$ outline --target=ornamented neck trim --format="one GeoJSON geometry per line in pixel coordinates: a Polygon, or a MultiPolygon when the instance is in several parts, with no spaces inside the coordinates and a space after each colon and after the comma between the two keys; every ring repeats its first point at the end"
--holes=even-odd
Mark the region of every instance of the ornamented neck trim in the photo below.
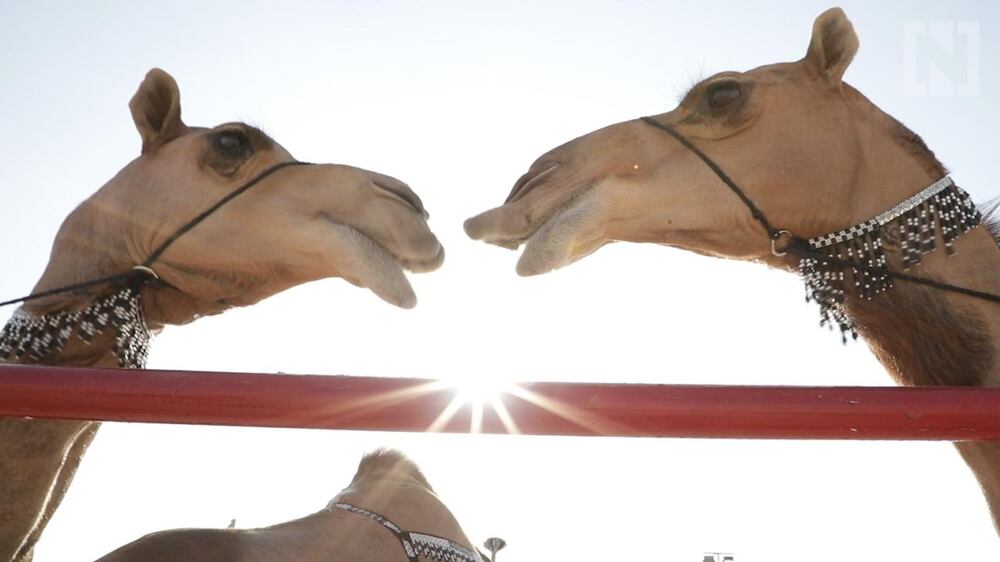
{"type": "Polygon", "coordinates": [[[856,326],[844,308],[845,292],[845,269],[850,270],[855,296],[868,300],[893,286],[887,265],[885,245],[889,242],[886,231],[898,226],[899,249],[904,270],[920,263],[923,255],[935,250],[939,233],[948,255],[954,254],[953,243],[959,236],[980,225],[982,216],[967,193],[954,184],[950,177],[944,177],[891,209],[871,219],[846,229],[807,240],[812,249],[827,255],[832,259],[812,257],[800,259],[799,269],[805,280],[807,301],[815,301],[820,305],[821,325],[837,326],[841,330],[845,343],[848,332],[857,339],[856,326]],[[856,263],[861,266],[845,266],[844,262],[856,263]]]}
{"type": "Polygon", "coordinates": [[[378,523],[394,534],[400,542],[407,557],[410,562],[417,562],[420,557],[436,562],[484,562],[477,552],[462,545],[445,538],[430,534],[403,530],[397,525],[381,514],[345,502],[329,503],[328,508],[336,508],[367,517],[378,523]]]}
{"type": "Polygon", "coordinates": [[[110,326],[118,332],[112,349],[120,368],[141,368],[145,366],[150,338],[150,333],[146,325],[137,288],[127,286],[116,292],[98,299],[85,308],[77,311],[60,311],[36,317],[20,309],[15,312],[0,333],[0,360],[19,359],[25,356],[37,361],[48,359],[61,351],[74,334],[83,342],[89,345],[110,326]]]}

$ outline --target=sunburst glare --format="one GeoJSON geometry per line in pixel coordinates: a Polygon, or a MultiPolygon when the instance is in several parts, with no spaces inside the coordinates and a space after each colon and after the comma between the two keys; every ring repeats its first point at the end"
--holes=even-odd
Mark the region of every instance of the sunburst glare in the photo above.
{"type": "Polygon", "coordinates": [[[427,431],[436,431],[445,427],[458,411],[465,407],[471,408],[469,432],[474,433],[481,433],[484,413],[488,407],[494,411],[508,433],[519,433],[517,426],[503,403],[503,396],[510,393],[516,386],[512,383],[485,377],[464,377],[447,380],[447,385],[455,391],[455,396],[448,405],[429,427],[427,431]]]}
{"type": "Polygon", "coordinates": [[[483,377],[456,379],[449,382],[456,392],[456,399],[462,403],[482,408],[486,404],[494,401],[509,391],[513,384],[483,377]]]}

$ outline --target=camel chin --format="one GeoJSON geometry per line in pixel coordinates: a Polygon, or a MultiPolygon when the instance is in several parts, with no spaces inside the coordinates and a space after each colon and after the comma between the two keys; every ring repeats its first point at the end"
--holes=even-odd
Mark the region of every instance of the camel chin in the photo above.
{"type": "Polygon", "coordinates": [[[386,302],[405,309],[415,308],[417,301],[415,293],[404,272],[403,265],[387,250],[368,236],[357,230],[348,226],[337,224],[330,224],[339,253],[339,268],[343,273],[344,278],[355,285],[366,287],[386,302]]]}
{"type": "Polygon", "coordinates": [[[540,226],[526,241],[524,250],[516,266],[517,273],[522,276],[540,275],[563,267],[595,251],[601,244],[592,240],[590,233],[597,231],[596,225],[600,218],[600,209],[594,189],[590,189],[573,198],[540,226]]]}

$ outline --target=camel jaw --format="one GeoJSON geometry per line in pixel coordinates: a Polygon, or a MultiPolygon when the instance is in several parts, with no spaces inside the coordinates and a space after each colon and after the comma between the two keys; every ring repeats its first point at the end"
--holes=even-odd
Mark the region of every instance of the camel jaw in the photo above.
{"type": "MultiPolygon", "coordinates": [[[[338,255],[337,269],[342,272],[344,279],[358,286],[366,287],[386,302],[405,309],[415,308],[417,300],[415,293],[404,272],[404,265],[384,247],[359,230],[336,222],[330,222],[329,225],[333,233],[338,255]]],[[[419,264],[413,269],[427,271],[435,268],[428,264],[419,264]]],[[[443,252],[438,253],[443,261],[443,252]]]]}
{"type": "Polygon", "coordinates": [[[560,207],[529,236],[525,243],[525,248],[516,266],[517,273],[522,276],[540,275],[563,267],[583,257],[596,249],[600,245],[590,243],[597,228],[601,213],[595,189],[591,188],[582,192],[560,207]]]}

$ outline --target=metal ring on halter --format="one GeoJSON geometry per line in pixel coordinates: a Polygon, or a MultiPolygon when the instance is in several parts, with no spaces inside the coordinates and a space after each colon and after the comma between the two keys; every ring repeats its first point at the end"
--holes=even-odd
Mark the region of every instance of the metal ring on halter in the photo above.
{"type": "Polygon", "coordinates": [[[154,280],[160,280],[159,275],[151,268],[147,266],[143,265],[136,265],[131,268],[131,271],[136,272],[143,273],[149,276],[154,280]]]}
{"type": "Polygon", "coordinates": [[[788,254],[788,250],[778,250],[776,246],[777,241],[783,236],[787,236],[791,237],[792,233],[789,231],[784,229],[780,229],[776,231],[770,238],[771,253],[775,256],[782,257],[788,254]]]}

